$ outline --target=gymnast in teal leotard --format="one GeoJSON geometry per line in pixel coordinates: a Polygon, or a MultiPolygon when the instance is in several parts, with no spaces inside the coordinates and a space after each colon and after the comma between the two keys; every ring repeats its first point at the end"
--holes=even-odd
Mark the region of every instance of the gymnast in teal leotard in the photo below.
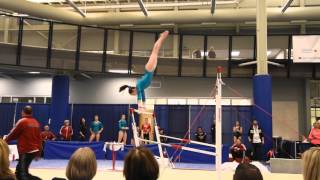
{"type": "Polygon", "coordinates": [[[144,109],[144,104],[146,100],[145,93],[145,89],[149,87],[153,78],[153,74],[155,69],[156,69],[157,64],[158,54],[163,43],[166,38],[168,37],[169,33],[168,31],[164,31],[154,45],[152,52],[148,61],[146,65],[145,66],[145,72],[143,76],[137,80],[135,88],[131,86],[127,85],[120,86],[119,93],[127,88],[130,95],[135,95],[137,96],[138,104],[139,109],[144,109]]]}
{"type": "Polygon", "coordinates": [[[122,113],[121,118],[118,123],[119,127],[118,136],[118,143],[122,143],[126,144],[127,140],[127,132],[128,128],[125,114],[123,114],[122,113]]]}

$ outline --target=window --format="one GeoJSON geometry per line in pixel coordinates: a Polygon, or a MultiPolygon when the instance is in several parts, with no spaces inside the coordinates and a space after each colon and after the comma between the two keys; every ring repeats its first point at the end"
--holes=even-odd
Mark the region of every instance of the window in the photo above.
{"type": "Polygon", "coordinates": [[[107,59],[106,72],[113,73],[124,74],[128,74],[128,58],[129,50],[130,32],[128,31],[108,30],[108,38],[107,55],[107,59]]]}
{"type": "Polygon", "coordinates": [[[135,74],[143,74],[145,71],[145,65],[148,61],[155,41],[155,37],[156,37],[154,33],[150,33],[134,32],[133,35],[133,39],[132,66],[132,73],[135,74]],[[143,43],[140,41],[143,40],[143,43]]]}
{"type": "Polygon", "coordinates": [[[74,70],[75,68],[75,53],[76,49],[77,39],[78,26],[59,24],[55,23],[53,26],[52,49],[51,68],[63,69],[67,69],[74,70]]]}
{"type": "Polygon", "coordinates": [[[2,64],[6,64],[15,65],[16,63],[16,51],[18,40],[19,20],[19,19],[15,17],[1,16],[0,17],[1,25],[3,25],[3,26],[0,30],[0,40],[1,44],[0,53],[1,54],[0,59],[0,63],[2,64]]]}
{"type": "Polygon", "coordinates": [[[254,59],[254,37],[252,36],[233,36],[232,39],[232,48],[231,55],[233,60],[254,59]]]}
{"type": "Polygon", "coordinates": [[[203,58],[206,54],[203,49],[204,47],[204,36],[191,36],[187,35],[183,36],[183,43],[182,56],[183,60],[182,67],[182,76],[192,76],[201,77],[203,74],[203,58]]]}
{"type": "Polygon", "coordinates": [[[104,31],[103,29],[93,28],[82,27],[81,32],[80,58],[79,67],[80,70],[89,71],[101,72],[102,70],[102,59],[103,55],[104,37],[104,31]]]}
{"type": "Polygon", "coordinates": [[[42,67],[46,67],[48,38],[49,30],[49,24],[50,23],[37,20],[34,20],[24,19],[23,37],[22,40],[21,62],[21,65],[29,66],[42,67]],[[42,24],[41,26],[37,25],[33,25],[36,24],[42,24]]]}

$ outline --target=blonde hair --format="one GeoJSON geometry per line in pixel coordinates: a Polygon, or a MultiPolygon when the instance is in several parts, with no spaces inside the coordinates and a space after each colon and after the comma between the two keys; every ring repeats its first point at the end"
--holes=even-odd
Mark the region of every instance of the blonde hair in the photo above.
{"type": "Polygon", "coordinates": [[[0,177],[11,177],[15,179],[14,177],[15,177],[13,173],[9,168],[10,163],[9,162],[9,148],[7,144],[4,140],[0,139],[0,177]]]}
{"type": "Polygon", "coordinates": [[[68,164],[66,172],[66,175],[69,180],[91,180],[96,175],[97,167],[97,163],[95,154],[90,148],[86,147],[82,148],[80,148],[76,151],[74,153],[71,157],[68,164]]]}
{"type": "Polygon", "coordinates": [[[303,174],[304,180],[319,180],[320,178],[320,147],[314,147],[312,148],[311,148],[305,152],[304,152],[302,157],[303,159],[303,174]]]}

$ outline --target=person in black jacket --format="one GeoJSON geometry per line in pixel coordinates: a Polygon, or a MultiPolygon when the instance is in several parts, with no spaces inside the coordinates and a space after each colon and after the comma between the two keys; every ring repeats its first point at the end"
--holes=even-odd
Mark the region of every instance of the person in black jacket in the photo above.
{"type": "Polygon", "coordinates": [[[264,143],[264,137],[262,129],[259,126],[257,120],[253,120],[253,123],[249,130],[248,135],[249,141],[252,145],[253,160],[262,160],[262,147],[264,143]]]}
{"type": "Polygon", "coordinates": [[[86,121],[84,117],[81,117],[80,122],[80,126],[79,137],[80,141],[85,141],[86,139],[87,132],[86,121]]]}
{"type": "Polygon", "coordinates": [[[206,142],[206,140],[207,134],[203,131],[202,127],[198,127],[197,130],[197,132],[195,134],[196,141],[202,142],[206,142]]]}

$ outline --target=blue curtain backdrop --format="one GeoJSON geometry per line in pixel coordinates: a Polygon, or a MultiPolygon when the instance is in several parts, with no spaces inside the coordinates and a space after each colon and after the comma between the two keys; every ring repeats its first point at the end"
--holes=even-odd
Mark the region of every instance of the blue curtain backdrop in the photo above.
{"type": "MultiPolygon", "coordinates": [[[[184,105],[156,105],[155,109],[158,125],[164,129],[165,133],[171,136],[182,137],[189,131],[189,122],[191,126],[191,138],[194,139],[194,134],[198,126],[203,127],[204,131],[208,134],[207,139],[208,143],[212,142],[211,139],[210,129],[215,115],[214,106],[200,106],[194,105],[190,106],[184,105]],[[200,116],[196,121],[195,117],[198,115],[200,116]],[[203,107],[204,109],[199,115],[199,113],[203,107]]],[[[132,134],[131,125],[132,119],[129,115],[129,107],[137,108],[136,105],[121,104],[117,105],[91,104],[75,104],[68,107],[69,120],[72,116],[72,124],[74,131],[74,135],[73,140],[79,140],[79,122],[81,117],[85,117],[88,129],[87,140],[90,134],[89,132],[90,124],[92,123],[94,115],[99,115],[101,121],[104,125],[104,131],[101,140],[104,141],[116,141],[118,137],[118,121],[122,113],[125,114],[128,120],[128,125],[130,129],[128,133],[128,139],[127,143],[130,144],[132,134]]],[[[250,147],[250,144],[248,144],[247,135],[248,130],[251,124],[252,116],[252,106],[223,106],[223,113],[222,126],[223,130],[222,134],[223,140],[223,144],[228,145],[232,145],[232,128],[234,125],[236,120],[239,120],[244,131],[243,142],[250,147]]],[[[15,104],[0,104],[0,136],[8,133],[12,127],[15,108],[15,104]]],[[[42,126],[48,124],[48,121],[50,113],[50,104],[29,104],[33,107],[34,113],[34,117],[39,120],[42,126]]],[[[18,120],[22,109],[27,103],[17,103],[16,119],[18,120]]],[[[59,129],[63,124],[56,124],[55,127],[51,123],[51,129],[59,129]]],[[[137,114],[134,115],[137,122],[139,118],[137,114]]],[[[54,133],[58,135],[58,132],[54,131],[54,133]]]]}
{"type": "Polygon", "coordinates": [[[129,106],[127,105],[102,105],[82,104],[74,104],[73,107],[72,125],[74,130],[74,135],[73,139],[78,141],[79,135],[80,118],[83,117],[86,119],[86,124],[88,129],[87,138],[87,140],[90,134],[89,129],[95,115],[97,115],[100,117],[100,121],[102,122],[104,126],[104,130],[102,134],[101,140],[106,141],[116,141],[118,136],[118,122],[120,118],[121,114],[126,114],[124,115],[128,116],[129,106]]]}
{"type": "Polygon", "coordinates": [[[13,126],[14,113],[15,109],[15,104],[0,104],[0,136],[1,136],[5,135],[9,133],[13,126]]]}
{"type": "Polygon", "coordinates": [[[42,126],[48,123],[49,116],[50,106],[49,104],[31,104],[25,103],[9,104],[3,103],[5,104],[0,104],[0,135],[2,136],[8,134],[13,127],[14,119],[14,115],[16,118],[16,123],[21,117],[21,112],[24,106],[29,105],[33,108],[33,116],[40,122],[41,126],[42,126]]]}

